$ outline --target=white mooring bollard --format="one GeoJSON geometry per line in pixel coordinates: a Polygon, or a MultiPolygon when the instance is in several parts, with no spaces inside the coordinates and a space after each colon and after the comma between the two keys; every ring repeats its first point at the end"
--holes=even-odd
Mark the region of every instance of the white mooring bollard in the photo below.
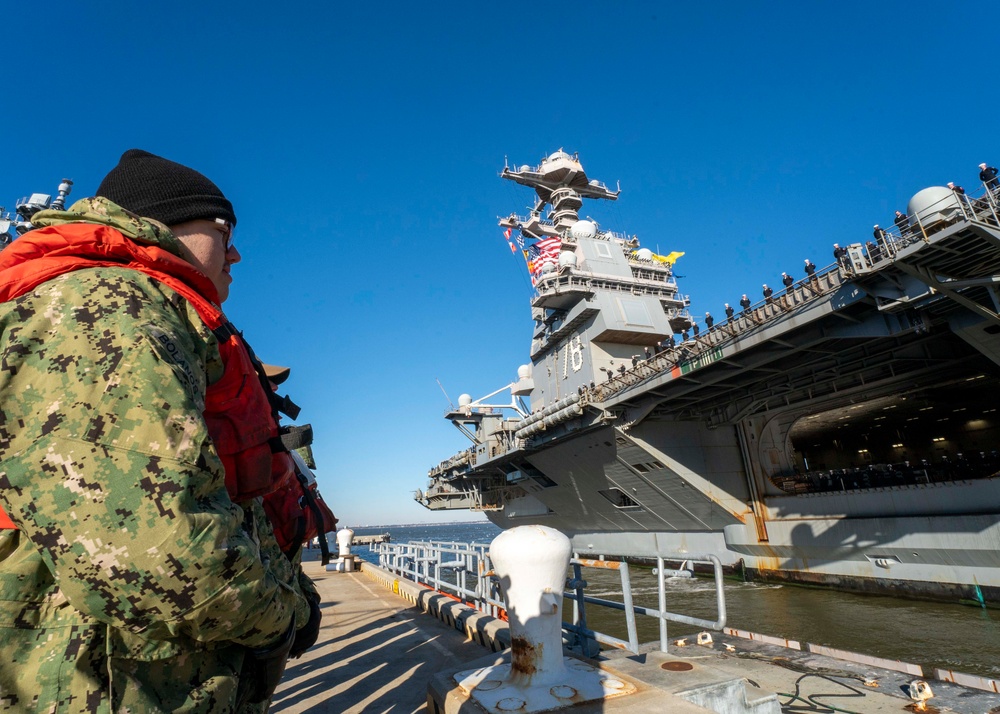
{"type": "Polygon", "coordinates": [[[338,545],[338,556],[342,558],[351,554],[350,551],[351,544],[354,536],[354,531],[348,528],[344,528],[337,532],[336,537],[338,545]]]}
{"type": "Polygon", "coordinates": [[[338,557],[326,565],[326,571],[343,572],[352,572],[354,569],[354,556],[350,554],[351,543],[354,536],[354,531],[348,528],[344,528],[336,533],[336,538],[338,545],[338,557]]]}
{"type": "Polygon", "coordinates": [[[571,550],[569,538],[554,529],[542,526],[521,526],[501,533],[491,544],[490,556],[506,605],[512,645],[510,662],[456,673],[454,679],[462,696],[472,699],[488,712],[515,711],[524,714],[550,711],[583,703],[637,692],[636,687],[624,678],[580,660],[563,655],[562,634],[562,603],[571,550]]]}
{"type": "Polygon", "coordinates": [[[511,682],[527,686],[554,682],[565,675],[562,647],[562,600],[571,551],[570,541],[565,535],[549,527],[534,526],[515,528],[501,533],[490,545],[490,555],[507,608],[512,647],[511,682]]]}

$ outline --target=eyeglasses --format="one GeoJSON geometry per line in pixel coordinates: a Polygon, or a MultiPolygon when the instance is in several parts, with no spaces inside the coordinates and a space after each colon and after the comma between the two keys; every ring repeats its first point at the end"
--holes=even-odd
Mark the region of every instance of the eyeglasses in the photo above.
{"type": "Polygon", "coordinates": [[[226,254],[232,249],[234,241],[234,235],[235,225],[226,220],[217,217],[214,222],[221,227],[220,231],[224,238],[225,248],[226,254]]]}

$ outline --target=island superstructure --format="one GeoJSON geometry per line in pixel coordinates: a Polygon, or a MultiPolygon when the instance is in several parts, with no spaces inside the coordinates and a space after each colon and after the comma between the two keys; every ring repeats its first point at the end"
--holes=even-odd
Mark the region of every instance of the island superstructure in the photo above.
{"type": "Polygon", "coordinates": [[[587,176],[578,157],[559,150],[534,167],[504,168],[501,177],[534,189],[537,199],[528,217],[504,217],[499,223],[523,245],[533,273],[531,364],[518,368],[516,381],[478,401],[465,394],[445,416],[469,437],[473,445],[430,470],[430,485],[415,495],[427,508],[481,510],[501,528],[537,522],[567,532],[577,553],[682,560],[694,554],[713,553],[749,576],[981,602],[1000,602],[1000,488],[995,397],[1000,386],[1000,224],[997,196],[964,197],[942,186],[923,189],[909,201],[906,224],[870,245],[850,244],[843,259],[761,302],[698,331],[673,275],[674,254],[663,257],[641,247],[638,238],[608,231],[578,216],[584,200],[617,200],[619,192],[587,176]]]}

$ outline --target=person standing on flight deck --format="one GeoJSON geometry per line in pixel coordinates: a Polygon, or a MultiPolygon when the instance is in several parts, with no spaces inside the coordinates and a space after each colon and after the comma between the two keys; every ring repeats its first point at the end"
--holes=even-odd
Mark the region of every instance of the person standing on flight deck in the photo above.
{"type": "Polygon", "coordinates": [[[980,171],[979,178],[985,185],[988,190],[992,192],[997,192],[1000,188],[1000,178],[997,177],[1000,173],[997,168],[989,166],[985,163],[979,165],[980,171]]]}
{"type": "Polygon", "coordinates": [[[902,238],[908,237],[910,228],[909,220],[907,215],[897,210],[895,213],[894,224],[899,231],[902,238]]]}
{"type": "Polygon", "coordinates": [[[265,710],[288,657],[300,654],[315,641],[319,626],[318,597],[279,550],[257,494],[266,492],[288,453],[271,453],[276,427],[247,345],[217,307],[229,294],[231,266],[242,259],[231,239],[237,216],[218,186],[195,170],[135,148],[124,153],[92,198],[76,202],[68,211],[41,211],[32,218],[34,228],[0,252],[0,617],[0,703],[17,711],[171,711],[224,712],[265,710]]]}
{"type": "Polygon", "coordinates": [[[819,282],[815,275],[816,269],[816,265],[808,258],[804,260],[804,270],[807,277],[809,287],[815,295],[820,293],[819,286],[819,282]]]}
{"type": "Polygon", "coordinates": [[[847,259],[847,249],[840,246],[836,242],[833,245],[833,256],[835,260],[840,267],[845,268],[848,266],[847,259]]]}

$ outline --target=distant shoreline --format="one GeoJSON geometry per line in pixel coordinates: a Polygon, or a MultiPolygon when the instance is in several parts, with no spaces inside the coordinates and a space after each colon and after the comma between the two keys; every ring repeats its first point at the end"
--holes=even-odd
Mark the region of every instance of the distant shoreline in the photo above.
{"type": "Polygon", "coordinates": [[[352,530],[369,529],[407,528],[418,527],[456,526],[463,525],[487,524],[491,521],[485,520],[462,521],[427,523],[408,523],[396,524],[374,525],[356,525],[344,526],[352,530]]]}

